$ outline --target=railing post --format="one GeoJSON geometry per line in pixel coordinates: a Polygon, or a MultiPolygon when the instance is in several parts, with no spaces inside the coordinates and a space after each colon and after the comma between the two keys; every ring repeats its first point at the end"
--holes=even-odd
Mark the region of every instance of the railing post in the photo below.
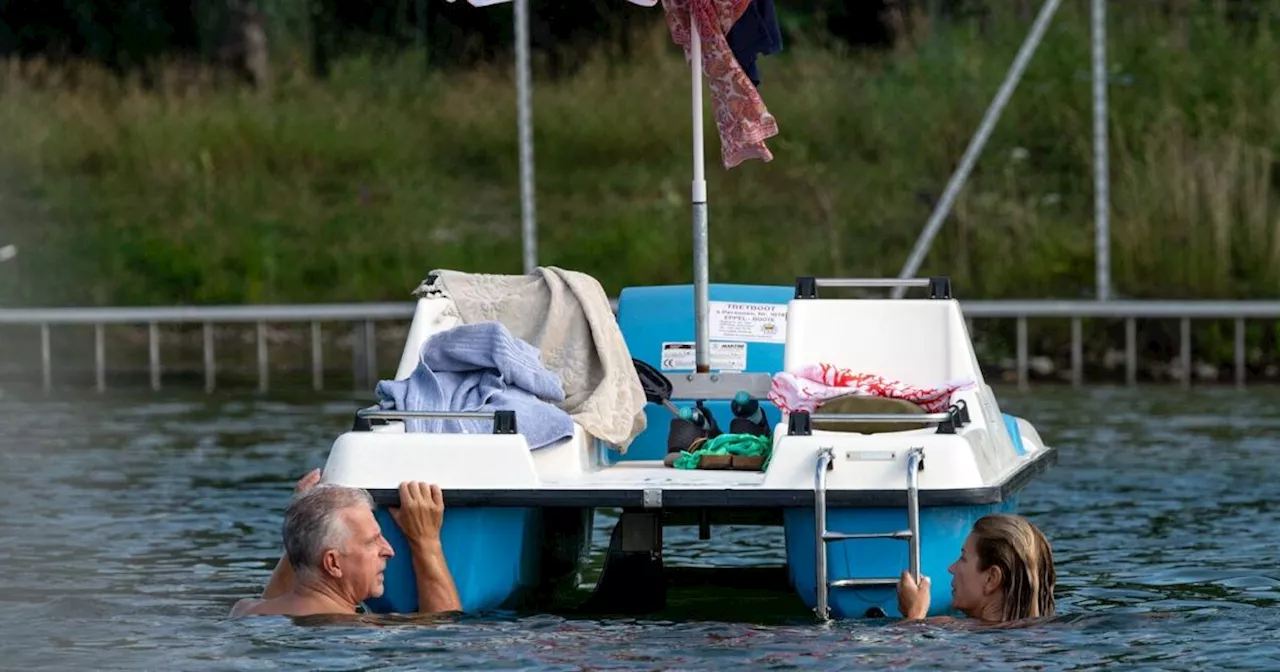
{"type": "Polygon", "coordinates": [[[377,382],[377,359],[376,326],[375,322],[367,319],[364,323],[365,339],[364,337],[365,353],[365,370],[367,378],[365,385],[366,389],[371,387],[377,382]]]}
{"type": "Polygon", "coordinates": [[[51,393],[52,389],[51,357],[50,328],[48,322],[40,324],[41,346],[42,386],[45,394],[51,393]]]}
{"type": "Polygon", "coordinates": [[[216,383],[216,365],[214,345],[214,328],[213,324],[206,321],[203,325],[203,358],[205,373],[205,389],[206,393],[213,393],[216,383]]]}
{"type": "Polygon", "coordinates": [[[158,324],[153,321],[149,323],[148,333],[149,339],[149,351],[150,379],[152,390],[157,391],[161,390],[161,373],[160,362],[159,333],[158,324]]]}
{"type": "Polygon", "coordinates": [[[1235,318],[1235,345],[1234,349],[1235,365],[1235,383],[1237,388],[1243,390],[1246,385],[1246,343],[1245,320],[1241,317],[1235,318]]]}
{"type": "Polygon", "coordinates": [[[269,388],[269,367],[267,341],[267,324],[263,321],[258,321],[256,327],[256,340],[259,384],[258,389],[259,393],[266,393],[269,388]]]}
{"type": "Polygon", "coordinates": [[[1132,387],[1136,385],[1137,371],[1136,334],[1136,320],[1131,317],[1125,319],[1125,354],[1126,376],[1126,384],[1132,387]]]}
{"type": "Polygon", "coordinates": [[[1029,387],[1028,362],[1028,350],[1027,317],[1021,315],[1017,317],[1017,340],[1016,344],[1017,356],[1017,377],[1019,389],[1026,391],[1029,387]]]}
{"type": "Polygon", "coordinates": [[[106,388],[105,375],[105,329],[103,324],[99,323],[94,325],[95,342],[94,346],[95,358],[95,386],[98,393],[104,393],[106,388]]]}
{"type": "Polygon", "coordinates": [[[1191,336],[1190,319],[1184,316],[1181,320],[1181,336],[1180,340],[1181,354],[1181,363],[1183,376],[1182,385],[1184,389],[1190,387],[1193,370],[1191,359],[1191,336]]]}
{"type": "Polygon", "coordinates": [[[322,337],[321,326],[319,322],[313,321],[310,326],[311,334],[312,385],[315,391],[320,391],[323,387],[323,368],[322,337]]]}
{"type": "Polygon", "coordinates": [[[1073,387],[1079,388],[1082,384],[1083,380],[1082,345],[1082,323],[1080,317],[1074,317],[1071,321],[1071,351],[1072,383],[1073,387]]]}

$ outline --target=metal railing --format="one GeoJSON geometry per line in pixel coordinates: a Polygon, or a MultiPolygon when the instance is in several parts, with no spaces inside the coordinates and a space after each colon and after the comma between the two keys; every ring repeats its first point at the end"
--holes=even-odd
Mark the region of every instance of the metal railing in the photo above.
{"type": "MultiPolygon", "coordinates": [[[[45,390],[51,389],[53,367],[50,331],[58,325],[88,325],[94,327],[94,365],[97,390],[106,390],[105,325],[147,325],[151,389],[161,389],[160,330],[161,325],[203,324],[203,349],[206,390],[212,391],[217,381],[213,329],[218,324],[255,324],[259,391],[268,389],[270,365],[266,326],[281,323],[309,323],[313,389],[323,389],[324,358],[321,322],[345,322],[362,329],[363,353],[358,353],[368,371],[376,369],[375,323],[379,321],[408,321],[414,313],[414,302],[388,302],[384,303],[160,307],[0,309],[0,325],[33,326],[40,330],[41,371],[45,390]]],[[[1180,320],[1180,382],[1186,388],[1192,381],[1191,320],[1234,319],[1234,376],[1237,387],[1246,385],[1245,322],[1251,319],[1280,320],[1280,301],[1100,301],[1007,300],[1001,301],[961,301],[966,319],[1016,319],[1016,365],[1018,386],[1025,388],[1029,385],[1028,321],[1034,319],[1069,319],[1071,323],[1071,383],[1083,384],[1083,319],[1122,319],[1125,325],[1124,358],[1127,384],[1137,384],[1136,320],[1173,319],[1180,320]]]]}

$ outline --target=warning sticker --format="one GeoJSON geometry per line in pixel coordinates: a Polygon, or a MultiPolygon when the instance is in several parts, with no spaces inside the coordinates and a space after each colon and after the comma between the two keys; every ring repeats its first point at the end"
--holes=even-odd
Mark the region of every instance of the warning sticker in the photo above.
{"type": "Polygon", "coordinates": [[[730,339],[751,342],[785,343],[787,308],[785,304],[728,302],[712,301],[708,303],[709,311],[709,330],[711,339],[730,339]]]}
{"type": "MultiPolygon", "coordinates": [[[[747,358],[747,342],[709,342],[710,368],[719,371],[741,371],[746,368],[747,358]]],[[[696,366],[696,347],[694,342],[664,342],[662,347],[661,370],[694,370],[696,366]]]]}

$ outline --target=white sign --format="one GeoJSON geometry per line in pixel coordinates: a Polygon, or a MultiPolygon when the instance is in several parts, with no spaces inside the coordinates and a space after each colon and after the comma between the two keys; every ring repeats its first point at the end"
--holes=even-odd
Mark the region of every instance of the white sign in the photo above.
{"type": "MultiPolygon", "coordinates": [[[[711,369],[719,371],[741,371],[746,368],[747,358],[747,342],[709,342],[710,364],[711,369]]],[[[660,366],[661,370],[694,370],[696,366],[696,347],[694,342],[663,342],[660,366]]]]}
{"type": "Polygon", "coordinates": [[[750,342],[784,343],[786,334],[787,305],[781,304],[710,301],[709,306],[709,330],[711,339],[736,340],[750,342]]]}

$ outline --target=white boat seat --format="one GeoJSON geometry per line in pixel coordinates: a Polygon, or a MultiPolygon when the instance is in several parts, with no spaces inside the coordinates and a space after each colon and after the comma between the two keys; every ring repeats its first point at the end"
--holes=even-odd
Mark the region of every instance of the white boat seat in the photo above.
{"type": "Polygon", "coordinates": [[[959,305],[955,300],[929,299],[795,299],[789,302],[785,351],[785,370],[794,371],[805,365],[828,363],[855,371],[871,373],[914,384],[931,386],[954,380],[971,380],[981,384],[982,378],[959,305]]]}

